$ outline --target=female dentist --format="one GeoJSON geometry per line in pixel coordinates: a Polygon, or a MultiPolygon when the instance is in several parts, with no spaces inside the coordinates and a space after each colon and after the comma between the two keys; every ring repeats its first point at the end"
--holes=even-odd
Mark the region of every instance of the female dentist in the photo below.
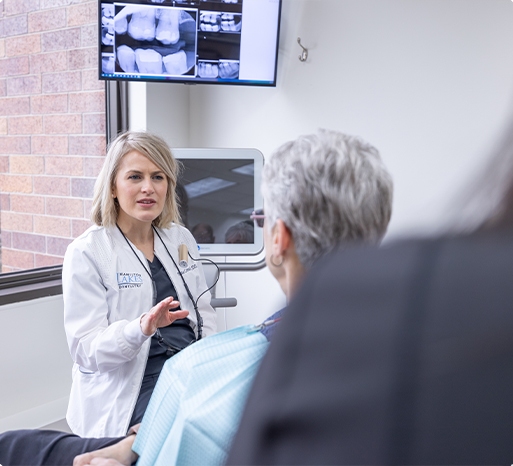
{"type": "Polygon", "coordinates": [[[110,145],[104,165],[96,182],[91,216],[95,224],[71,243],[66,252],[63,267],[64,323],[70,352],[74,362],[72,373],[73,380],[67,415],[68,424],[74,433],[86,437],[111,437],[124,435],[130,426],[140,422],[152,392],[165,361],[182,349],[200,338],[216,332],[215,312],[210,305],[210,297],[200,262],[190,261],[187,267],[179,266],[178,249],[184,243],[190,251],[197,251],[197,244],[188,230],[181,226],[175,194],[178,166],[167,145],[161,138],[145,132],[127,132],[117,137],[110,145]]]}

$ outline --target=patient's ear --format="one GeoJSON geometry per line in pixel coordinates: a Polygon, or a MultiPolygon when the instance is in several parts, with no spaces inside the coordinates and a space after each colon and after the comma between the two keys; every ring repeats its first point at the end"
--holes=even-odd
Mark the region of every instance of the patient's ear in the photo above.
{"type": "Polygon", "coordinates": [[[292,236],[290,231],[283,221],[281,219],[277,219],[272,231],[272,253],[277,257],[282,256],[290,247],[293,242],[292,236]]]}

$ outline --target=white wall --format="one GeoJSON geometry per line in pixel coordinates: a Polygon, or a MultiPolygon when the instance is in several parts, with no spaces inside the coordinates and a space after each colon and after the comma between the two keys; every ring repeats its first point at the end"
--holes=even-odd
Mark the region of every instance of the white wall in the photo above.
{"type": "MultiPolygon", "coordinates": [[[[164,132],[169,142],[184,141],[178,128],[168,125],[166,130],[161,125],[172,107],[189,119],[188,142],[189,147],[255,147],[267,156],[280,144],[303,133],[313,132],[321,126],[361,136],[379,149],[395,180],[394,211],[387,238],[413,233],[423,234],[438,230],[447,220],[449,202],[481,169],[494,143],[500,136],[513,109],[513,4],[510,0],[283,0],[277,88],[202,85],[148,85],[147,113],[156,115],[147,128],[164,132]],[[297,41],[298,35],[309,50],[308,62],[303,63],[297,58],[301,51],[297,41]],[[159,104],[162,98],[179,94],[176,106],[159,104]]],[[[283,304],[283,297],[267,270],[257,275],[227,274],[226,293],[237,297],[241,302],[237,309],[227,311],[228,320],[235,324],[256,320],[283,304]]]]}
{"type": "Polygon", "coordinates": [[[189,147],[189,132],[190,128],[189,113],[189,93],[188,86],[184,85],[168,85],[162,83],[147,86],[147,98],[149,103],[147,113],[147,124],[148,128],[166,138],[166,139],[172,147],[189,147]],[[172,131],[168,130],[172,127],[172,131]]]}
{"type": "Polygon", "coordinates": [[[191,89],[191,144],[199,146],[230,147],[256,147],[267,155],[282,142],[322,126],[362,136],[379,149],[395,180],[394,212],[389,232],[393,235],[432,229],[442,220],[446,202],[478,168],[495,140],[499,137],[513,105],[513,2],[509,0],[284,0],[279,55],[278,86],[274,89],[198,86],[191,89]],[[302,63],[297,59],[301,50],[296,41],[298,36],[309,50],[308,62],[302,63]]]}
{"type": "Polygon", "coordinates": [[[0,388],[0,432],[12,429],[41,427],[64,418],[70,393],[72,361],[67,346],[63,324],[63,307],[62,296],[55,296],[0,307],[0,366],[2,370],[0,388]]]}

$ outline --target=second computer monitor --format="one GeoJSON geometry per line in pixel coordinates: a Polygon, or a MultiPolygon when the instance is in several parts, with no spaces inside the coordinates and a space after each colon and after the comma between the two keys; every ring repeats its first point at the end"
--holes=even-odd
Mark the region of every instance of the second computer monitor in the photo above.
{"type": "Polygon", "coordinates": [[[261,152],[255,149],[174,149],[173,153],[183,166],[177,188],[178,197],[181,204],[182,221],[194,236],[199,246],[199,254],[204,255],[255,255],[263,250],[263,236],[261,228],[256,227],[250,217],[253,211],[262,208],[262,199],[260,188],[263,159],[261,152]]]}

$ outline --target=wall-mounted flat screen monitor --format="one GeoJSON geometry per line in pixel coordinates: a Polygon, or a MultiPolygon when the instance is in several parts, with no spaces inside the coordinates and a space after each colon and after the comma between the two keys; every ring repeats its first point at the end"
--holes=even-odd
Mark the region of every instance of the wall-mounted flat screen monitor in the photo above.
{"type": "Polygon", "coordinates": [[[199,246],[200,255],[255,255],[263,250],[263,231],[250,218],[252,212],[263,207],[260,188],[263,159],[261,152],[255,149],[172,149],[173,153],[183,166],[178,182],[177,190],[183,224],[191,231],[199,246]]]}
{"type": "Polygon", "coordinates": [[[276,86],[276,78],[279,31],[281,8],[281,0],[99,0],[99,78],[107,80],[132,80],[137,81],[276,86]]]}

